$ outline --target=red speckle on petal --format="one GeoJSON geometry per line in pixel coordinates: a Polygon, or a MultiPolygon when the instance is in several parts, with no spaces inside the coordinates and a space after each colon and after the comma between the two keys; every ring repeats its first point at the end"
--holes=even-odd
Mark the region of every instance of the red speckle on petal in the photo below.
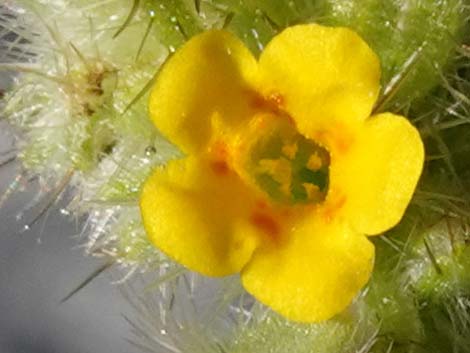
{"type": "Polygon", "coordinates": [[[270,113],[278,117],[286,119],[291,125],[295,126],[295,121],[285,109],[285,98],[282,94],[277,92],[273,92],[266,97],[260,95],[256,93],[252,96],[251,104],[254,109],[265,112],[270,113]]]}
{"type": "Polygon", "coordinates": [[[279,224],[270,216],[263,213],[258,212],[254,212],[252,215],[250,220],[252,224],[269,237],[272,241],[278,242],[281,234],[281,228],[279,224]]]}
{"type": "Polygon", "coordinates": [[[230,169],[226,161],[222,160],[217,160],[219,161],[215,161],[211,162],[211,167],[214,172],[215,173],[221,176],[229,175],[230,169]]]}
{"type": "Polygon", "coordinates": [[[329,148],[334,154],[339,155],[344,155],[348,153],[354,143],[354,136],[352,132],[346,127],[338,124],[329,131],[319,131],[315,133],[314,140],[318,141],[329,148]]]}
{"type": "Polygon", "coordinates": [[[337,215],[340,210],[342,209],[346,202],[346,196],[342,195],[331,201],[327,207],[325,208],[324,213],[325,220],[328,222],[332,222],[337,215]]]}
{"type": "Polygon", "coordinates": [[[267,111],[276,114],[283,110],[284,102],[285,104],[284,96],[279,93],[275,92],[270,94],[266,97],[254,92],[251,102],[252,107],[258,110],[267,111]]]}
{"type": "Polygon", "coordinates": [[[252,107],[258,110],[264,110],[266,107],[266,100],[261,96],[257,94],[255,94],[250,103],[252,107]]]}

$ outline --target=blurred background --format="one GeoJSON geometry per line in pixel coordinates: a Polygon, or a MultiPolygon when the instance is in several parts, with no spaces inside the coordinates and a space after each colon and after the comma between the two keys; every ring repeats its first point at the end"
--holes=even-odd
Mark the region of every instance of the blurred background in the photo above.
{"type": "MultiPolygon", "coordinates": [[[[54,205],[28,230],[24,230],[25,220],[17,217],[35,196],[38,185],[35,179],[25,183],[7,199],[3,196],[20,172],[20,164],[16,161],[10,161],[14,155],[14,140],[11,131],[0,117],[0,165],[6,162],[0,169],[0,353],[76,353],[107,352],[120,353],[138,351],[125,340],[130,337],[128,326],[122,316],[127,314],[130,306],[121,296],[109,273],[103,273],[66,302],[61,303],[62,299],[99,267],[103,264],[96,259],[84,257],[79,245],[81,240],[76,237],[80,232],[80,220],[74,220],[64,214],[61,203],[54,205]]],[[[5,90],[12,80],[9,76],[0,72],[0,90],[5,90]]]]}

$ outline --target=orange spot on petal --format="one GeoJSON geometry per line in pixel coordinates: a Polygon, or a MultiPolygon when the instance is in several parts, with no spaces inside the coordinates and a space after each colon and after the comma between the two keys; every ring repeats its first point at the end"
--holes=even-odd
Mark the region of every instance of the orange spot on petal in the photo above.
{"type": "Polygon", "coordinates": [[[268,205],[266,201],[264,200],[257,200],[256,204],[259,209],[267,209],[268,207],[268,205]]]}
{"type": "Polygon", "coordinates": [[[228,162],[229,158],[229,153],[227,144],[223,141],[217,140],[209,146],[209,154],[210,166],[214,173],[223,176],[228,175],[231,169],[228,162]]]}
{"type": "Polygon", "coordinates": [[[216,141],[211,145],[209,150],[210,154],[219,159],[224,159],[226,158],[228,154],[227,147],[226,143],[222,141],[216,141]]]}
{"type": "Polygon", "coordinates": [[[274,113],[281,111],[283,107],[285,102],[284,97],[281,93],[274,92],[266,96],[261,95],[257,93],[251,93],[252,97],[251,103],[252,107],[259,110],[263,110],[268,111],[274,113]]]}
{"type": "Polygon", "coordinates": [[[338,213],[343,207],[346,202],[346,196],[342,195],[344,196],[340,196],[333,200],[331,200],[324,210],[324,216],[327,222],[331,222],[337,215],[338,213]]]}
{"type": "Polygon", "coordinates": [[[230,170],[230,169],[226,161],[222,160],[217,160],[219,161],[215,161],[211,162],[211,167],[214,172],[215,173],[222,176],[229,174],[230,170]]]}
{"type": "Polygon", "coordinates": [[[254,212],[252,215],[250,220],[252,224],[269,237],[269,238],[277,243],[281,234],[281,228],[279,224],[270,216],[263,213],[258,212],[254,212]]]}
{"type": "Polygon", "coordinates": [[[319,131],[315,134],[314,139],[324,145],[334,153],[342,155],[347,153],[350,149],[354,142],[354,136],[349,129],[343,126],[339,125],[329,131],[319,131]]]}
{"type": "Polygon", "coordinates": [[[353,140],[352,137],[344,135],[343,134],[336,142],[338,151],[343,154],[347,152],[352,144],[353,140]]]}
{"type": "Polygon", "coordinates": [[[270,113],[278,117],[287,119],[287,120],[291,125],[295,126],[295,122],[294,120],[285,109],[285,98],[281,93],[275,92],[272,93],[267,96],[263,96],[255,92],[248,92],[251,106],[258,111],[270,113]]]}
{"type": "Polygon", "coordinates": [[[255,94],[252,98],[251,102],[251,106],[256,109],[259,110],[263,110],[266,108],[267,104],[266,100],[261,96],[257,94],[255,94]]]}

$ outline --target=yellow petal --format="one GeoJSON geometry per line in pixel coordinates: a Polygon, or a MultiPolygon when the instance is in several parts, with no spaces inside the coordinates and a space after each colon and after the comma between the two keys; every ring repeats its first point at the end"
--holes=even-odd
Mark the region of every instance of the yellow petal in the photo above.
{"type": "Polygon", "coordinates": [[[250,257],[256,244],[256,239],[238,231],[240,223],[249,218],[250,205],[254,202],[250,193],[234,172],[220,161],[210,161],[199,158],[190,158],[170,162],[166,168],[156,170],[146,182],[141,195],[140,206],[145,228],[152,243],[176,261],[192,270],[211,276],[220,276],[239,272],[250,257]]]}
{"type": "Polygon", "coordinates": [[[373,235],[378,234],[396,225],[402,217],[415,189],[423,167],[424,157],[424,148],[419,133],[406,118],[387,113],[370,118],[366,123],[350,152],[340,157],[330,165],[330,175],[331,187],[334,191],[338,190],[345,196],[345,215],[354,226],[358,232],[373,235]]]}
{"type": "Polygon", "coordinates": [[[247,265],[242,272],[242,281],[245,288],[260,301],[289,319],[302,322],[314,322],[328,319],[345,309],[368,280],[373,266],[374,248],[366,237],[353,232],[343,224],[326,222],[324,218],[314,214],[305,219],[304,223],[293,227],[285,239],[288,239],[279,245],[263,246],[256,250],[251,261],[247,265]]]}
{"type": "Polygon", "coordinates": [[[205,147],[212,135],[214,124],[221,124],[230,128],[235,128],[251,116],[250,98],[252,90],[248,82],[254,77],[257,69],[257,62],[241,41],[227,31],[213,31],[205,32],[192,38],[170,58],[163,67],[151,92],[149,107],[151,119],[159,130],[168,138],[185,152],[190,153],[205,147]]]}
{"type": "Polygon", "coordinates": [[[364,120],[369,116],[379,91],[380,67],[378,58],[363,40],[354,32],[345,28],[331,28],[313,24],[289,27],[271,40],[261,55],[259,62],[263,94],[266,98],[275,97],[280,109],[286,111],[296,123],[300,133],[310,138],[312,132],[336,125],[353,124],[364,120]]]}

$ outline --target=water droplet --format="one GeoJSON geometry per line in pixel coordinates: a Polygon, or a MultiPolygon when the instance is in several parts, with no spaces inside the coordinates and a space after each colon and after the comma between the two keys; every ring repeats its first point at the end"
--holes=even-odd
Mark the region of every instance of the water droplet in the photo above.
{"type": "Polygon", "coordinates": [[[264,48],[262,44],[259,40],[259,35],[257,31],[255,30],[257,29],[252,28],[251,31],[252,34],[255,39],[259,50],[262,51],[263,51],[264,48]]]}
{"type": "Polygon", "coordinates": [[[387,304],[391,302],[391,300],[389,298],[385,297],[382,299],[383,304],[387,304]]]}
{"type": "Polygon", "coordinates": [[[146,156],[150,156],[156,153],[157,151],[155,147],[153,146],[147,146],[145,150],[145,154],[146,156]]]}

